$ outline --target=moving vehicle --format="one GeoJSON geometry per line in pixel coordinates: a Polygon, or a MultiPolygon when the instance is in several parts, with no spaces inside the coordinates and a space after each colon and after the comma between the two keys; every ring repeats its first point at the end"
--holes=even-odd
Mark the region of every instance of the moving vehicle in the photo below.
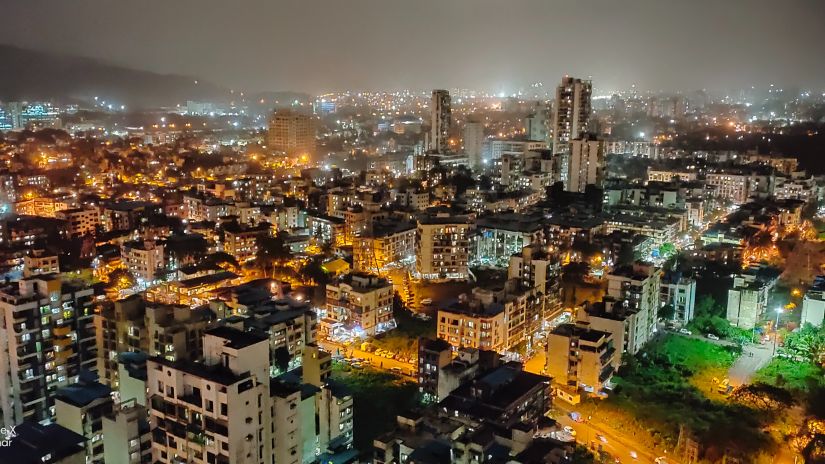
{"type": "Polygon", "coordinates": [[[432,305],[433,301],[431,298],[425,298],[421,300],[421,304],[424,305],[432,305]]]}
{"type": "Polygon", "coordinates": [[[709,334],[711,333],[707,334],[707,338],[712,340],[716,340],[716,341],[720,340],[720,338],[714,334],[709,334]]]}
{"type": "Polygon", "coordinates": [[[630,453],[631,458],[635,460],[638,459],[638,456],[636,452],[634,451],[630,451],[629,455],[630,453]]]}
{"type": "Polygon", "coordinates": [[[573,428],[569,426],[566,426],[563,428],[564,432],[565,432],[575,437],[576,436],[576,432],[573,428]]]}
{"type": "Polygon", "coordinates": [[[603,443],[608,443],[608,440],[602,435],[597,435],[597,439],[603,443]]]}

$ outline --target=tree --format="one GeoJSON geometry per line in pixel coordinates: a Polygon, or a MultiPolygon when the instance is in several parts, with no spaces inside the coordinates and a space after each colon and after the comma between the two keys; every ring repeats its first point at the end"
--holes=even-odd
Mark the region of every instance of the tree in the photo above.
{"type": "Polygon", "coordinates": [[[781,352],[794,356],[800,356],[815,364],[822,364],[825,357],[825,326],[818,328],[807,322],[805,325],[796,331],[789,334],[784,338],[784,346],[781,352]]]}
{"type": "Polygon", "coordinates": [[[667,304],[658,310],[658,315],[660,319],[668,320],[672,320],[675,315],[675,309],[672,304],[667,304]]]}
{"type": "Polygon", "coordinates": [[[773,412],[793,406],[796,402],[790,392],[782,388],[765,383],[757,382],[758,383],[749,384],[738,387],[731,395],[731,399],[742,404],[767,412],[773,412]]]}
{"type": "Polygon", "coordinates": [[[289,235],[285,232],[279,232],[274,236],[262,235],[258,237],[257,242],[256,262],[259,267],[268,273],[274,269],[277,264],[283,264],[292,257],[291,253],[286,243],[286,239],[289,235]]]}
{"type": "Polygon", "coordinates": [[[273,355],[275,364],[281,372],[285,372],[288,370],[290,361],[292,357],[287,348],[282,346],[275,349],[273,355]]]}

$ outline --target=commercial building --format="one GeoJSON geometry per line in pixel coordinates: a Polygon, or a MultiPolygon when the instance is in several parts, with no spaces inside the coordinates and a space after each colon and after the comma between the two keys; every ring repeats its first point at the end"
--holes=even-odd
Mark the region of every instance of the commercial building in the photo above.
{"type": "Polygon", "coordinates": [[[8,426],[27,421],[43,421],[54,415],[54,391],[61,387],[74,384],[82,370],[94,371],[97,354],[93,321],[93,290],[83,285],[62,281],[56,274],[47,274],[23,279],[5,286],[0,291],[0,339],[5,341],[0,347],[0,404],[4,426],[8,426]]]}
{"type": "Polygon", "coordinates": [[[427,280],[463,280],[468,278],[469,238],[470,225],[466,216],[455,216],[445,213],[422,215],[418,220],[416,247],[416,271],[421,278],[427,280]]]}
{"type": "Polygon", "coordinates": [[[344,325],[346,329],[359,335],[373,336],[395,327],[395,322],[393,318],[393,286],[388,280],[365,273],[351,273],[326,286],[326,305],[324,317],[344,325]]]}
{"type": "Polygon", "coordinates": [[[579,390],[594,395],[603,395],[615,370],[615,360],[616,353],[612,333],[594,329],[585,324],[561,324],[548,334],[546,349],[546,372],[560,388],[557,395],[573,403],[577,402],[579,390]]]}
{"type": "Polygon", "coordinates": [[[565,76],[556,90],[556,96],[553,111],[553,151],[556,153],[567,150],[567,144],[572,140],[579,138],[587,132],[591,113],[591,106],[592,86],[591,81],[565,76]]]}
{"type": "Polygon", "coordinates": [[[312,116],[285,109],[277,111],[269,121],[269,130],[267,136],[267,148],[272,151],[303,157],[304,161],[308,160],[315,154],[316,146],[315,121],[312,116]]]}
{"type": "Polygon", "coordinates": [[[452,122],[450,93],[446,90],[433,90],[430,107],[431,115],[431,132],[429,144],[429,151],[437,153],[446,153],[449,148],[449,138],[452,122]]]}

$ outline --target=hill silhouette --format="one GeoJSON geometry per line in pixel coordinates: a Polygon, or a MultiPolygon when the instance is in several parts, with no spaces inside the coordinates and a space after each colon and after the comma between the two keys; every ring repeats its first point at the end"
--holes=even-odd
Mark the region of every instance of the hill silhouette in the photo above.
{"type": "Polygon", "coordinates": [[[0,94],[0,101],[35,100],[87,100],[96,96],[135,108],[169,106],[190,100],[227,101],[230,95],[227,89],[192,77],[162,74],[132,69],[93,59],[24,49],[7,45],[0,45],[0,94]]]}

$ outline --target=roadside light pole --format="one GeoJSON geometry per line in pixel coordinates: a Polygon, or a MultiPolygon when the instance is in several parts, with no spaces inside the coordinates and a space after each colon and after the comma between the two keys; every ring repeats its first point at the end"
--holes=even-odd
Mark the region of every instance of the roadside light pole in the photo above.
{"type": "Polygon", "coordinates": [[[775,357],[778,341],[778,330],[779,318],[783,311],[783,307],[777,307],[775,311],[776,311],[776,321],[774,327],[774,340],[772,357],[775,357]]]}

